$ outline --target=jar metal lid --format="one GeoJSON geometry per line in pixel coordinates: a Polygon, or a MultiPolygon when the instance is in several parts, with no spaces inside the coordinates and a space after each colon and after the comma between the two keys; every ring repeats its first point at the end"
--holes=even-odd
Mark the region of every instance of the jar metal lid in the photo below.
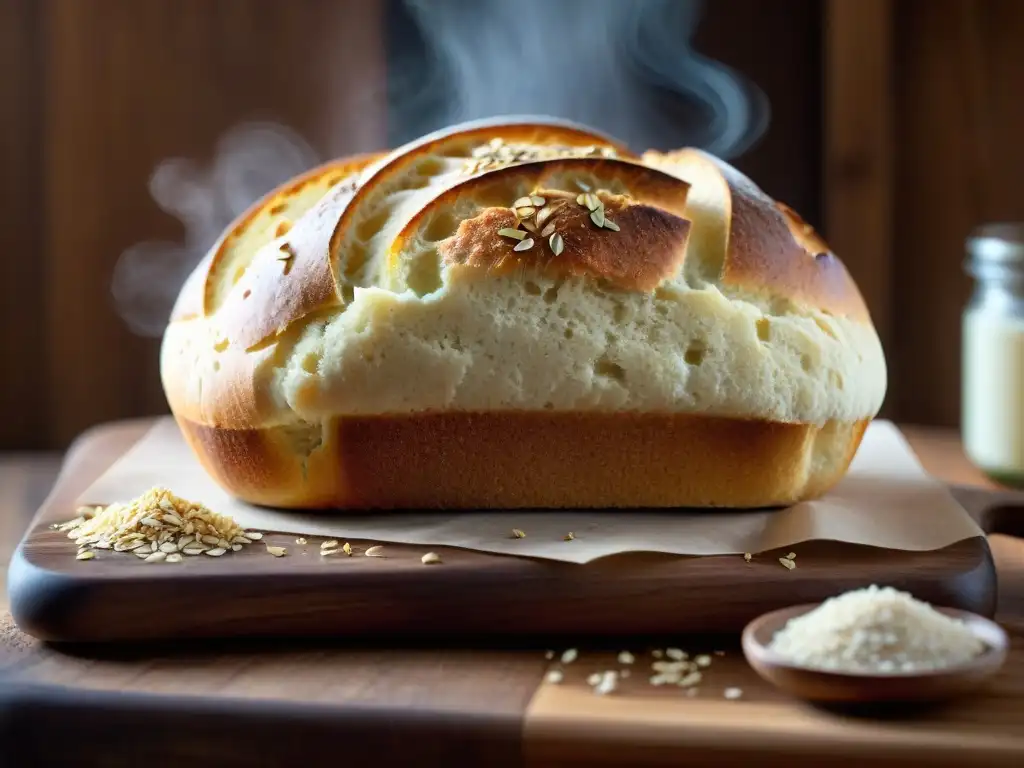
{"type": "Polygon", "coordinates": [[[1024,269],[1024,223],[1015,223],[1001,222],[982,225],[974,229],[966,241],[966,248],[972,259],[980,263],[1010,267],[1020,266],[1024,269]]]}

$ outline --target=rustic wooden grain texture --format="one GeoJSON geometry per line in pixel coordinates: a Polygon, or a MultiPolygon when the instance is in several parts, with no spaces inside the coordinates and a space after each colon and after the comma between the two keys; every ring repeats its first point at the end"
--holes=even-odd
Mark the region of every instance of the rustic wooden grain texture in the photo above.
{"type": "Polygon", "coordinates": [[[98,0],[94,3],[69,0],[44,2],[44,47],[47,53],[44,84],[46,164],[41,176],[45,185],[47,274],[45,312],[48,378],[32,377],[33,387],[48,386],[53,445],[63,447],[86,426],[111,419],[166,412],[166,405],[158,379],[157,340],[134,337],[113,307],[110,282],[115,261],[129,246],[149,240],[181,241],[180,225],[157,207],[147,191],[148,178],[159,162],[170,157],[191,158],[205,165],[222,133],[245,120],[266,119],[283,122],[311,142],[322,156],[373,149],[383,135],[383,69],[379,30],[380,2],[327,3],[310,0],[282,3],[241,0],[98,0]]]}
{"type": "Polygon", "coordinates": [[[42,248],[44,222],[39,167],[42,158],[39,137],[42,116],[40,59],[38,45],[40,29],[40,8],[36,0],[8,0],[0,4],[0,216],[3,222],[0,233],[0,360],[4,361],[4,370],[18,369],[18,375],[5,375],[0,386],[0,411],[5,415],[0,425],[0,449],[28,449],[45,447],[49,438],[45,394],[38,385],[46,366],[43,326],[37,320],[45,293],[42,248]]]}
{"type": "MultiPolygon", "coordinates": [[[[445,650],[422,644],[316,642],[148,643],[106,646],[49,646],[23,634],[5,617],[0,619],[0,762],[5,765],[154,765],[233,766],[282,764],[336,765],[339,759],[378,764],[455,765],[739,765],[785,763],[844,765],[1019,765],[1024,751],[1019,725],[1024,717],[1024,542],[997,536],[992,539],[999,569],[1001,620],[1013,633],[1013,650],[1003,673],[983,695],[934,712],[875,713],[855,718],[800,706],[765,684],[744,664],[735,635],[716,638],[680,637],[673,641],[693,654],[718,650],[695,698],[646,684],[650,659],[641,640],[625,638],[603,649],[588,642],[559,685],[540,684],[546,662],[541,648],[516,648],[507,640],[490,643],[488,651],[470,650],[464,640],[450,639],[445,650]],[[618,667],[614,653],[627,646],[638,656],[631,675],[611,697],[596,697],[585,682],[590,673],[618,667]],[[740,701],[724,701],[724,689],[735,686],[744,691],[740,701]]],[[[959,479],[970,476],[952,434],[918,429],[907,433],[927,469],[959,479]]],[[[103,470],[110,456],[99,450],[72,451],[62,483],[72,495],[103,470]]],[[[93,431],[77,448],[127,446],[145,431],[144,421],[93,431]]],[[[0,509],[13,518],[26,518],[31,497],[0,482],[0,509]]],[[[27,461],[0,463],[14,477],[27,461]]]]}
{"type": "Polygon", "coordinates": [[[894,406],[901,420],[934,425],[957,425],[960,414],[960,315],[972,285],[961,269],[965,239],[974,226],[990,220],[1024,220],[1024,196],[1020,193],[1016,170],[1024,159],[1019,139],[1024,117],[1016,89],[1024,70],[1019,41],[1024,22],[1024,6],[1014,0],[935,0],[913,0],[893,4],[893,38],[899,42],[895,79],[896,141],[900,149],[894,156],[893,218],[896,223],[891,271],[893,300],[898,302],[899,320],[893,331],[892,380],[898,383],[894,406]]]}
{"type": "MultiPolygon", "coordinates": [[[[48,525],[74,517],[73,499],[97,474],[101,456],[112,464],[138,436],[117,426],[113,435],[96,429],[71,450],[61,477],[12,564],[10,579],[11,608],[20,625],[35,636],[51,640],[87,642],[181,637],[406,635],[413,626],[419,636],[456,633],[475,637],[567,635],[617,637],[695,632],[738,632],[753,616],[797,602],[811,602],[870,581],[899,585],[928,599],[990,615],[995,606],[994,570],[984,538],[969,539],[937,552],[894,552],[833,542],[808,542],[797,547],[800,567],[790,572],[777,562],[786,551],[760,553],[748,564],[740,556],[682,557],[642,552],[616,556],[583,566],[436,547],[445,565],[427,568],[419,561],[427,548],[386,544],[387,558],[319,556],[320,537],[300,547],[290,534],[267,534],[264,542],[289,548],[289,556],[275,559],[259,544],[218,559],[200,556],[172,566],[148,564],[125,553],[101,552],[91,561],[76,561],[74,542],[48,525]],[[88,464],[80,468],[79,457],[88,457],[88,464]]],[[[351,541],[357,552],[378,542],[351,541]]]]}
{"type": "Polygon", "coordinates": [[[6,765],[133,765],[337,765],[339,760],[352,764],[445,766],[458,765],[520,765],[521,716],[546,664],[541,653],[413,648],[343,648],[337,644],[273,646],[239,642],[231,646],[166,644],[102,649],[51,648],[21,636],[8,624],[0,627],[5,652],[0,659],[0,759],[6,765]],[[62,739],[47,739],[44,734],[58,731],[62,739]]]}
{"type": "MultiPolygon", "coordinates": [[[[824,36],[824,233],[833,250],[841,257],[862,291],[885,349],[892,350],[894,309],[891,283],[893,222],[892,217],[893,106],[892,101],[893,52],[891,0],[864,0],[860,2],[830,0],[826,5],[824,36]]],[[[883,416],[890,416],[895,396],[891,394],[883,410],[883,416]]],[[[890,394],[902,383],[890,376],[890,394]]]]}
{"type": "Polygon", "coordinates": [[[756,675],[739,652],[729,646],[725,657],[714,657],[693,699],[677,688],[652,688],[646,681],[650,659],[648,655],[614,695],[596,697],[584,680],[597,669],[618,668],[613,654],[581,654],[561,685],[543,684],[531,702],[524,732],[525,764],[531,768],[577,765],[600,766],[748,766],[753,765],[906,766],[984,766],[1012,768],[1024,758],[1024,737],[1019,725],[1024,717],[1024,623],[1015,624],[1012,651],[1000,675],[981,692],[940,709],[916,711],[905,707],[852,711],[816,709],[788,698],[756,675]],[[725,700],[724,691],[737,686],[743,693],[739,700],[725,700]]]}
{"type": "Polygon", "coordinates": [[[904,419],[924,423],[957,424],[960,339],[959,316],[970,286],[961,272],[964,239],[972,225],[984,218],[979,194],[983,188],[974,170],[983,148],[973,130],[971,93],[966,74],[967,35],[958,1],[896,3],[895,36],[900,42],[900,67],[895,96],[900,109],[897,131],[896,180],[894,215],[900,224],[896,231],[892,272],[894,294],[921,296],[908,311],[901,311],[894,332],[894,346],[905,353],[892,359],[892,379],[901,383],[894,406],[904,419]]]}

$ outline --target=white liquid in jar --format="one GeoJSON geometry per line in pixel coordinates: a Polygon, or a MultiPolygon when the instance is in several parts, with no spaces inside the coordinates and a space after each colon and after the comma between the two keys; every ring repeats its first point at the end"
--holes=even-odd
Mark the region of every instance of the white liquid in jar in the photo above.
{"type": "Polygon", "coordinates": [[[1024,483],[1024,319],[972,309],[964,313],[962,349],[962,429],[965,450],[973,462],[986,472],[1004,481],[1016,484],[1024,483]]]}

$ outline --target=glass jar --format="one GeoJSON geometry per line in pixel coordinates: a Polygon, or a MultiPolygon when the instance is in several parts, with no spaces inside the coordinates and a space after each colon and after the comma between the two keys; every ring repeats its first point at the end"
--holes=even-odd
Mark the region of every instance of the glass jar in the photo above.
{"type": "Polygon", "coordinates": [[[975,279],[974,291],[962,315],[962,367],[961,426],[965,450],[970,460],[995,481],[1024,488],[1024,224],[990,224],[977,228],[967,240],[965,271],[975,279]]]}

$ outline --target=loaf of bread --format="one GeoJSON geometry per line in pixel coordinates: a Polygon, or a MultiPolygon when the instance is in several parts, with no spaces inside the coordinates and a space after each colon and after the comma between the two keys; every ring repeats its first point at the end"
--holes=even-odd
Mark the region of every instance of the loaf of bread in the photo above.
{"type": "Polygon", "coordinates": [[[843,476],[886,392],[884,353],[860,292],[844,266],[812,228],[728,164],[697,149],[636,155],[609,137],[561,120],[480,121],[443,130],[385,154],[345,158],[310,171],[260,200],[225,232],[183,286],[161,345],[161,376],[171,411],[203,467],[230,493],[251,503],[289,508],[758,507],[787,504],[822,494],[843,476]]]}

